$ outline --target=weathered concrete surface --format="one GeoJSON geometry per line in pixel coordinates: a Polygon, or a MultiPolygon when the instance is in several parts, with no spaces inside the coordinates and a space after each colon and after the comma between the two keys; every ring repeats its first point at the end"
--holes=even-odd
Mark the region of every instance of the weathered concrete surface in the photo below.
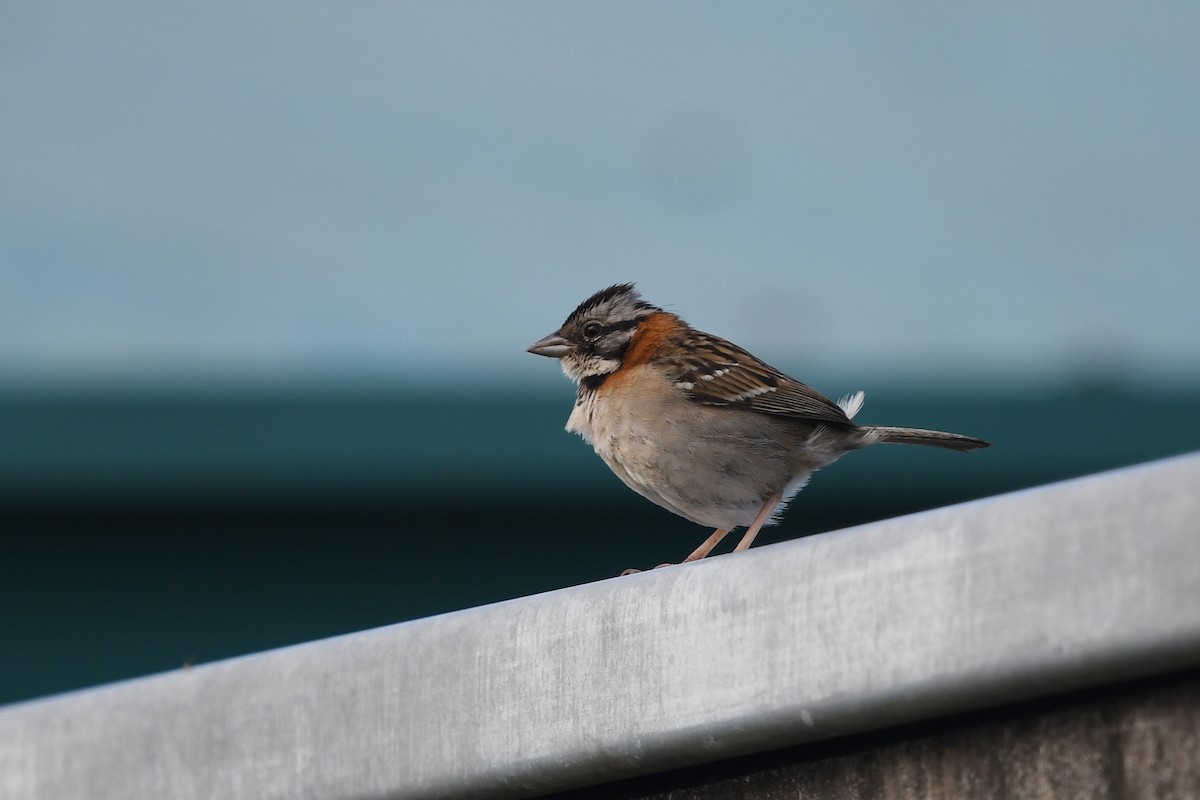
{"type": "Polygon", "coordinates": [[[987,798],[991,800],[1060,800],[1064,798],[1110,798],[1114,800],[1196,800],[1200,790],[1200,669],[979,712],[746,757],[548,796],[546,800],[858,800],[945,800],[949,798],[987,798]]]}
{"type": "Polygon", "coordinates": [[[356,798],[529,796],[802,743],[1200,664],[1200,456],[1195,455],[661,570],[0,709],[0,796],[7,798],[356,798]]]}

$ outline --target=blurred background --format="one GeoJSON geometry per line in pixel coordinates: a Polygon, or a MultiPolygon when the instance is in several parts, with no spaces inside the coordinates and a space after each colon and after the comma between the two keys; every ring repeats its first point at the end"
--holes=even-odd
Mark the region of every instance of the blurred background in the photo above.
{"type": "Polygon", "coordinates": [[[628,492],[580,439],[562,431],[574,393],[554,362],[524,353],[591,292],[634,279],[646,298],[738,343],[831,396],[867,389],[863,422],[937,427],[992,439],[994,448],[970,455],[892,447],[856,454],[816,476],[764,544],[1200,448],[1200,5],[1174,3],[1008,4],[426,3],[165,5],[9,1],[0,8],[0,537],[0,702],[8,702],[611,577],[626,568],[680,559],[708,534],[628,492]]]}

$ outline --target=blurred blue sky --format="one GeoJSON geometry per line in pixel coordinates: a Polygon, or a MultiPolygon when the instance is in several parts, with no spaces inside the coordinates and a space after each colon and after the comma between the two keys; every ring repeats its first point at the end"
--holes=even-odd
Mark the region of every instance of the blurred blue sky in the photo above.
{"type": "Polygon", "coordinates": [[[646,297],[800,375],[851,374],[854,385],[819,386],[832,393],[897,379],[1014,386],[1117,376],[1146,386],[1197,385],[1200,351],[1200,5],[1189,3],[389,3],[107,4],[16,0],[0,9],[0,382],[352,380],[367,376],[436,383],[477,377],[533,384],[561,379],[551,365],[523,352],[591,292],[616,281],[638,280],[646,297]]]}

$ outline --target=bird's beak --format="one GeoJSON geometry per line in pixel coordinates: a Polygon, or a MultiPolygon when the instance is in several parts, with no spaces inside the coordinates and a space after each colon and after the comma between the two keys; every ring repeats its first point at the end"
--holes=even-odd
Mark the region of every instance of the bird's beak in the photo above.
{"type": "Polygon", "coordinates": [[[571,346],[567,340],[557,333],[554,333],[539,340],[529,347],[527,351],[531,353],[552,358],[562,358],[570,352],[571,346]]]}

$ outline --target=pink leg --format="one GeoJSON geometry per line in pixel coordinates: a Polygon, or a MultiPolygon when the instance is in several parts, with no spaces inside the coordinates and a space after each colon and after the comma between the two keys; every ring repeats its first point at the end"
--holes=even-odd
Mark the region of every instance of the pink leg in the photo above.
{"type": "Polygon", "coordinates": [[[757,515],[739,543],[735,548],[734,552],[744,551],[750,547],[762,526],[763,526],[781,500],[781,495],[777,494],[768,498],[763,507],[757,515]]]}
{"type": "Polygon", "coordinates": [[[716,545],[719,544],[730,531],[727,529],[717,529],[694,551],[685,559],[685,563],[701,559],[707,556],[716,545]]]}
{"type": "MultiPolygon", "coordinates": [[[[711,534],[696,550],[685,559],[683,563],[699,560],[707,556],[711,551],[730,531],[727,529],[718,529],[711,534]]],[[[622,571],[621,576],[623,576],[640,572],[640,570],[633,568],[622,571]]],[[[656,565],[655,569],[667,567],[675,565],[669,563],[656,565]]]]}

